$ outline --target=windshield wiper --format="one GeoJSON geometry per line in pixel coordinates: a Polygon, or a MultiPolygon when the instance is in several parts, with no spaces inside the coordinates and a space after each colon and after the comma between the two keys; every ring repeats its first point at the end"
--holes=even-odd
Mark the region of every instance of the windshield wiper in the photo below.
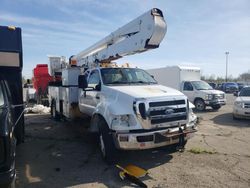
{"type": "Polygon", "coordinates": [[[128,82],[120,81],[113,81],[115,82],[110,82],[104,84],[128,84],[128,82]]]}
{"type": "Polygon", "coordinates": [[[138,83],[147,84],[152,84],[156,82],[152,82],[142,81],[134,81],[129,83],[132,83],[130,84],[136,83],[134,84],[138,83]]]}

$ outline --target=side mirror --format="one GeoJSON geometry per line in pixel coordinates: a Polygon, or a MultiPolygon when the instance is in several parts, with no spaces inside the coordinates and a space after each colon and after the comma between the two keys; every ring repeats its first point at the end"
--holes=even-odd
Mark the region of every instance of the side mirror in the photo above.
{"type": "Polygon", "coordinates": [[[95,88],[96,91],[101,91],[101,83],[100,83],[96,85],[95,88]]]}
{"type": "Polygon", "coordinates": [[[84,89],[88,87],[88,85],[85,75],[79,75],[78,78],[78,87],[84,89]]]}
{"type": "Polygon", "coordinates": [[[154,80],[154,76],[152,75],[151,76],[154,80]]]}

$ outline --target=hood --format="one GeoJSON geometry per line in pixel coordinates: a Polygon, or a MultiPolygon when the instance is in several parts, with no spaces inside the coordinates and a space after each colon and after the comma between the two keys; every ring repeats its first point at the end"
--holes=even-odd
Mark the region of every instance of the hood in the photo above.
{"type": "Polygon", "coordinates": [[[160,85],[138,85],[116,86],[107,86],[103,85],[102,90],[105,94],[106,100],[104,101],[110,103],[109,110],[111,114],[130,114],[132,109],[133,104],[135,100],[135,99],[139,99],[143,98],[150,99],[150,97],[153,101],[156,97],[158,99],[169,98],[169,100],[173,99],[182,98],[182,99],[187,97],[182,93],[177,90],[167,87],[160,85]],[[122,106],[118,109],[117,106],[122,106]]]}
{"type": "Polygon", "coordinates": [[[221,94],[225,94],[223,91],[211,89],[212,90],[198,90],[201,91],[207,94],[217,94],[215,95],[221,94]]]}
{"type": "Polygon", "coordinates": [[[111,86],[110,89],[117,91],[135,98],[145,98],[158,97],[177,96],[181,96],[185,95],[183,94],[179,91],[165,86],[159,85],[131,85],[127,86],[111,86]]]}
{"type": "Polygon", "coordinates": [[[245,102],[250,103],[250,96],[240,96],[236,98],[236,101],[241,102],[245,102]]]}

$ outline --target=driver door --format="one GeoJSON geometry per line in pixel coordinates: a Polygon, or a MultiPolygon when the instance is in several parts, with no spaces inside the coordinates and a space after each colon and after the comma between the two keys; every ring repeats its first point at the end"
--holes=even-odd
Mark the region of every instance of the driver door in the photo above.
{"type": "Polygon", "coordinates": [[[98,70],[94,70],[89,74],[88,81],[88,88],[84,89],[86,90],[81,91],[81,93],[79,101],[80,109],[82,112],[87,114],[91,116],[95,110],[96,107],[100,100],[100,87],[101,83],[99,71],[98,70]]]}
{"type": "Polygon", "coordinates": [[[194,101],[195,95],[194,97],[195,93],[194,88],[193,87],[191,83],[192,82],[187,81],[185,82],[184,82],[182,91],[188,98],[190,102],[194,102],[194,101]]]}

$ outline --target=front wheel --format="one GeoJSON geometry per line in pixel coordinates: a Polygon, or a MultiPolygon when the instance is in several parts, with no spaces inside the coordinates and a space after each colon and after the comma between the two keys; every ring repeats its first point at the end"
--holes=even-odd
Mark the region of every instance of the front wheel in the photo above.
{"type": "Polygon", "coordinates": [[[106,121],[101,119],[99,123],[99,143],[102,156],[104,159],[108,164],[112,164],[115,160],[117,152],[112,135],[110,132],[109,128],[106,122],[104,122],[106,121]]]}
{"type": "Polygon", "coordinates": [[[201,99],[196,99],[195,102],[195,108],[199,111],[204,111],[206,107],[205,102],[201,99]]]}

